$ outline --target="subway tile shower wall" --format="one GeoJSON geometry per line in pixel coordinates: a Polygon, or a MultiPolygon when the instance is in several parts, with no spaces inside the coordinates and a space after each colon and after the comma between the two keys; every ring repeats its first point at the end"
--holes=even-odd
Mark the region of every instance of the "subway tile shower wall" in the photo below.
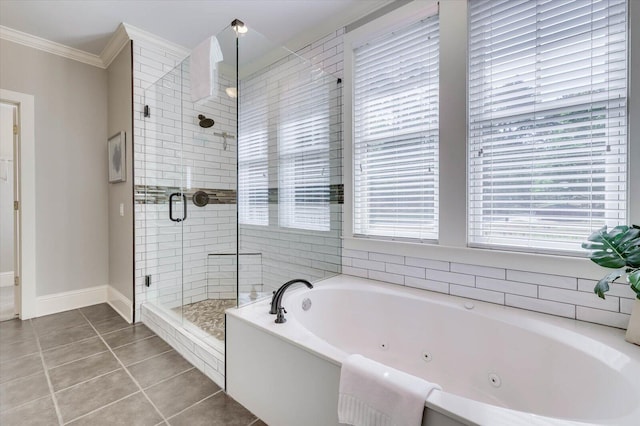
{"type": "Polygon", "coordinates": [[[379,280],[395,284],[473,299],[621,328],[627,327],[635,295],[627,285],[614,283],[604,302],[592,293],[595,281],[572,277],[528,272],[505,268],[497,268],[364,251],[344,249],[342,253],[343,269],[344,274],[379,280]]]}

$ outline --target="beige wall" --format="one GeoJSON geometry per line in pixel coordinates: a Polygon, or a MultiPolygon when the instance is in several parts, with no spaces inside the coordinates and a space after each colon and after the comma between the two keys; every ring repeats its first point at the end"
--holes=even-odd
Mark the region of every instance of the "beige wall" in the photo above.
{"type": "Polygon", "coordinates": [[[131,41],[122,50],[108,68],[108,134],[111,136],[121,131],[126,131],[126,181],[109,185],[108,193],[109,205],[109,284],[133,303],[134,272],[133,265],[133,246],[134,242],[133,231],[134,226],[133,215],[133,148],[132,99],[132,82],[131,41]],[[120,204],[123,204],[124,216],[120,215],[120,204]]]}
{"type": "Polygon", "coordinates": [[[35,102],[36,222],[37,296],[41,296],[108,284],[108,197],[106,140],[107,136],[107,72],[108,71],[0,39],[0,88],[33,95],[35,102]]]}

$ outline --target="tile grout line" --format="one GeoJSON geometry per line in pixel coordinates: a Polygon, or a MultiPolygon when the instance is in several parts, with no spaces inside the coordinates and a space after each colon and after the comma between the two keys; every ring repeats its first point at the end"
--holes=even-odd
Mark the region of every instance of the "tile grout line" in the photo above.
{"type": "Polygon", "coordinates": [[[45,395],[36,399],[22,403],[13,407],[9,409],[4,410],[0,410],[0,414],[4,414],[9,413],[15,410],[17,410],[29,404],[46,398],[50,398],[51,397],[50,393],[49,395],[45,395]]]}
{"type": "MultiPolygon", "coordinates": [[[[212,394],[207,396],[200,400],[195,402],[189,406],[186,407],[180,411],[174,414],[167,418],[167,422],[172,419],[178,416],[192,408],[202,403],[207,400],[212,398],[221,393],[226,394],[222,388],[212,394]]],[[[250,412],[256,418],[250,422],[247,426],[249,426],[255,423],[260,420],[257,416],[250,412]]],[[[180,374],[184,374],[183,373],[179,373],[171,377],[175,377],[180,374]]],[[[158,384],[168,380],[167,378],[158,384]]],[[[194,367],[188,371],[196,368],[194,367]]]]}
{"type": "MultiPolygon", "coordinates": [[[[175,351],[175,350],[172,346],[171,348],[167,350],[151,356],[132,363],[126,367],[130,367],[155,358],[159,357],[168,353],[168,352],[175,351]]],[[[126,346],[124,345],[117,348],[113,348],[113,349],[117,349],[121,347],[126,346]]],[[[165,340],[161,338],[163,341],[165,340]]],[[[142,338],[140,341],[143,340],[142,338]]]]}
{"type": "MultiPolygon", "coordinates": [[[[187,373],[192,370],[197,370],[196,366],[195,368],[185,357],[185,359],[191,366],[191,368],[187,368],[187,369],[178,373],[172,375],[142,389],[148,389],[160,384],[167,382],[172,379],[182,374],[187,373]]],[[[177,351],[178,355],[180,355],[177,351]]]]}
{"type": "Polygon", "coordinates": [[[99,407],[93,410],[73,419],[66,423],[64,424],[66,425],[86,417],[102,409],[110,406],[115,404],[136,394],[140,392],[138,390],[121,398],[99,407]]]}
{"type": "MultiPolygon", "coordinates": [[[[56,346],[43,350],[43,352],[47,352],[59,349],[78,343],[84,342],[91,339],[95,338],[97,336],[92,336],[90,337],[89,337],[72,342],[65,344],[57,346],[56,346]]],[[[52,331],[56,331],[64,329],[62,328],[52,331]]],[[[65,329],[74,328],[72,327],[66,327],[65,329]]]]}
{"type": "Polygon", "coordinates": [[[31,320],[29,320],[34,330],[36,338],[36,342],[39,350],[39,353],[45,376],[48,384],[50,395],[52,399],[54,406],[55,411],[57,416],[59,425],[64,425],[63,420],[60,409],[58,403],[49,374],[47,368],[44,358],[43,352],[40,343],[40,337],[31,320]]]}
{"type": "MultiPolygon", "coordinates": [[[[132,327],[132,324],[128,323],[123,317],[114,310],[117,313],[106,318],[90,320],[89,318],[85,316],[85,317],[89,322],[94,323],[98,325],[105,323],[109,321],[113,321],[115,319],[120,319],[124,320],[127,325],[122,328],[132,327]]],[[[79,308],[79,310],[83,309],[85,308],[79,308]]],[[[91,307],[90,305],[86,308],[91,307]]]]}
{"type": "MultiPolygon", "coordinates": [[[[37,375],[40,374],[40,371],[38,371],[30,374],[14,378],[10,380],[0,383],[0,385],[4,385],[9,384],[16,381],[23,379],[29,378],[37,375]]],[[[3,410],[1,409],[0,409],[1,412],[3,410]]]]}
{"type": "Polygon", "coordinates": [[[154,337],[160,337],[156,334],[141,338],[128,343],[123,344],[119,346],[111,348],[114,350],[118,349],[131,345],[135,343],[138,343],[144,340],[148,340],[154,337]]]}
{"type": "Polygon", "coordinates": [[[126,373],[138,388],[141,393],[154,408],[159,415],[165,422],[167,421],[166,417],[162,414],[158,408],[149,397],[139,383],[133,376],[128,369],[120,359],[109,346],[104,339],[101,334],[97,332],[97,331],[91,322],[87,319],[85,315],[80,311],[81,315],[88,321],[90,325],[98,335],[98,336],[107,347],[108,349],[118,362],[126,373]]]}
{"type": "Polygon", "coordinates": [[[52,370],[61,367],[66,366],[77,361],[79,361],[87,359],[98,355],[103,354],[109,350],[106,350],[106,349],[99,352],[94,353],[80,358],[65,362],[58,365],[52,366],[50,369],[52,370]]]}
{"type": "Polygon", "coordinates": [[[56,393],[68,390],[69,389],[74,388],[78,386],[99,378],[106,376],[120,369],[120,367],[118,367],[113,370],[100,374],[90,378],[74,384],[57,390],[54,392],[56,393]]]}
{"type": "MultiPolygon", "coordinates": [[[[87,324],[83,324],[67,326],[60,327],[49,330],[45,329],[46,330],[38,330],[34,325],[34,329],[37,333],[41,332],[49,334],[54,333],[58,333],[65,330],[77,329],[78,328],[85,327],[89,324],[87,319],[87,324]]],[[[75,342],[71,342],[65,344],[45,349],[45,351],[51,350],[60,347],[66,346],[75,342]]],[[[77,342],[89,339],[93,336],[78,340],[77,342]]],[[[69,312],[68,310],[64,312],[69,312]]]]}
{"type": "Polygon", "coordinates": [[[144,389],[148,389],[155,386],[166,382],[178,376],[196,369],[197,368],[190,363],[189,363],[192,367],[178,373],[172,375],[148,386],[143,388],[144,389]]]}
{"type": "Polygon", "coordinates": [[[212,398],[222,391],[221,387],[220,389],[212,394],[207,396],[200,400],[199,400],[185,408],[167,418],[167,421],[174,418],[188,410],[197,405],[211,398],[212,398]]]}
{"type": "MultiPolygon", "coordinates": [[[[134,327],[130,325],[130,326],[125,327],[109,331],[102,333],[106,335],[113,333],[120,332],[124,330],[126,330],[130,328],[134,328],[134,327]]],[[[97,331],[97,328],[96,329],[97,331]]]]}
{"type": "Polygon", "coordinates": [[[113,334],[117,332],[120,332],[127,329],[139,327],[137,323],[134,324],[131,324],[126,327],[124,327],[120,329],[114,330],[113,330],[102,334],[106,335],[113,334]]]}

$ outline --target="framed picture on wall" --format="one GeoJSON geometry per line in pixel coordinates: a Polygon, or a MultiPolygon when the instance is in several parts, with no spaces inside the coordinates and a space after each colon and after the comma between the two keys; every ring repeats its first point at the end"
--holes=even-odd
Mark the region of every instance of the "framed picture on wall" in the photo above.
{"type": "Polygon", "coordinates": [[[126,135],[124,131],[121,131],[108,139],[109,172],[109,183],[125,182],[126,178],[126,135]]]}

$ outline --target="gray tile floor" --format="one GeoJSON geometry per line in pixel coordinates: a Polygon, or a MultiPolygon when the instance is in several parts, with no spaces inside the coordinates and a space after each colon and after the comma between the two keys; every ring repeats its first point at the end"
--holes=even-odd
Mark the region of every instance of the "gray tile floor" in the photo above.
{"type": "Polygon", "coordinates": [[[0,426],[24,425],[166,425],[265,426],[265,424],[227,395],[213,382],[200,372],[143,324],[130,325],[106,303],[25,321],[13,320],[0,322],[0,426]]]}

